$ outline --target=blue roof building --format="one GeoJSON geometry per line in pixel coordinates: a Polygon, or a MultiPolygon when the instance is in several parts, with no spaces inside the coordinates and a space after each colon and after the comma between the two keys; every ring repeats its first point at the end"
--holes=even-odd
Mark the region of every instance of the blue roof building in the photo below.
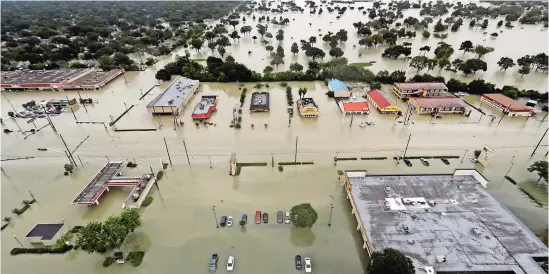
{"type": "Polygon", "coordinates": [[[328,82],[328,87],[330,91],[334,92],[334,97],[337,98],[346,98],[350,97],[351,94],[349,90],[345,84],[341,81],[336,79],[333,79],[328,82]]]}

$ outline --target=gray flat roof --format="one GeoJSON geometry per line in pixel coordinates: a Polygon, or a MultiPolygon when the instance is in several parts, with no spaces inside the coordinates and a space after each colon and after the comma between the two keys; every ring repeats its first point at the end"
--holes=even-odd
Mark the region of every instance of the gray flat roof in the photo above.
{"type": "Polygon", "coordinates": [[[89,203],[93,203],[100,197],[96,197],[102,190],[105,185],[108,184],[109,180],[116,176],[124,166],[125,162],[108,162],[92,179],[73,201],[72,204],[78,204],[82,203],[86,204],[89,203]]]}
{"type": "Polygon", "coordinates": [[[207,113],[210,108],[211,107],[212,107],[217,98],[217,96],[202,96],[201,100],[193,112],[193,114],[203,114],[207,113]]]}
{"type": "Polygon", "coordinates": [[[65,80],[71,79],[83,73],[90,68],[79,68],[77,69],[66,69],[44,70],[29,70],[7,71],[2,71],[2,84],[13,84],[17,85],[19,84],[42,83],[59,83],[65,80]]]}
{"type": "Polygon", "coordinates": [[[471,175],[388,175],[368,175],[364,172],[353,171],[346,173],[352,186],[351,195],[364,228],[368,247],[372,253],[390,247],[401,251],[412,259],[419,273],[425,272],[425,267],[433,267],[436,272],[475,271],[515,271],[515,273],[545,273],[540,267],[538,272],[527,266],[535,255],[547,256],[547,247],[513,215],[488,193],[482,185],[471,175]],[[437,256],[445,256],[446,262],[437,262],[437,256]],[[410,204],[410,199],[404,198],[418,198],[417,204],[410,204]]]}
{"type": "Polygon", "coordinates": [[[263,107],[264,106],[269,106],[269,93],[267,92],[253,92],[252,95],[251,103],[251,107],[255,107],[259,106],[263,107]]]}
{"type": "Polygon", "coordinates": [[[54,237],[62,227],[63,227],[64,223],[56,223],[54,224],[36,224],[34,228],[25,236],[28,237],[41,237],[42,240],[50,240],[54,238],[54,237]]]}
{"type": "Polygon", "coordinates": [[[179,107],[185,102],[187,98],[193,95],[194,91],[194,87],[199,84],[199,81],[179,76],[160,94],[147,105],[147,107],[163,107],[174,106],[179,107]]]}

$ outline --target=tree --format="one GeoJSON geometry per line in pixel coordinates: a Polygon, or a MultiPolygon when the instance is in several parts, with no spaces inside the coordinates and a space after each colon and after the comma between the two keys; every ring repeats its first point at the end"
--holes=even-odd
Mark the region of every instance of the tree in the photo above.
{"type": "Polygon", "coordinates": [[[516,65],[512,59],[508,57],[501,57],[499,61],[497,63],[499,67],[505,71],[509,68],[510,68],[516,65]]]}
{"type": "Polygon", "coordinates": [[[547,183],[548,179],[548,162],[546,161],[537,161],[535,162],[527,168],[527,171],[531,172],[535,172],[534,171],[540,176],[537,182],[538,182],[543,178],[547,183]]]}
{"type": "Polygon", "coordinates": [[[423,56],[419,55],[421,56],[416,56],[411,59],[409,66],[416,69],[417,71],[418,72],[426,68],[428,64],[429,58],[425,57],[427,56],[423,56]]]}
{"type": "Polygon", "coordinates": [[[484,19],[481,25],[482,30],[483,29],[486,29],[488,26],[488,19],[484,19]]]}
{"type": "Polygon", "coordinates": [[[451,65],[451,61],[450,63],[449,59],[445,58],[440,58],[439,60],[438,58],[438,63],[437,65],[441,70],[445,68],[447,68],[451,65]]]}
{"type": "Polygon", "coordinates": [[[469,40],[465,40],[467,41],[462,42],[460,46],[459,50],[463,50],[465,55],[465,52],[471,52],[474,47],[472,42],[469,40]]]}
{"type": "Polygon", "coordinates": [[[348,40],[348,34],[346,30],[342,29],[341,29],[336,33],[336,37],[340,40],[338,41],[345,42],[348,40]]]}
{"type": "Polygon", "coordinates": [[[76,240],[76,244],[80,249],[90,253],[96,252],[103,253],[107,251],[109,242],[108,237],[110,236],[106,233],[103,222],[91,221],[84,227],[80,231],[76,240]]]}
{"type": "Polygon", "coordinates": [[[469,26],[470,27],[474,27],[476,25],[476,21],[474,19],[470,21],[469,26]]]}
{"type": "Polygon", "coordinates": [[[273,67],[270,66],[266,66],[263,71],[265,73],[269,73],[274,71],[273,67]]]}
{"type": "Polygon", "coordinates": [[[291,51],[294,55],[298,53],[299,52],[299,48],[297,43],[295,42],[294,42],[291,47],[291,51]]]}
{"type": "Polygon", "coordinates": [[[440,42],[438,47],[434,50],[434,55],[435,53],[436,58],[443,59],[447,59],[453,54],[454,50],[452,46],[446,43],[442,42],[440,42]]]}
{"type": "Polygon", "coordinates": [[[171,80],[171,76],[170,72],[169,72],[165,69],[162,69],[158,70],[155,76],[156,79],[159,80],[165,81],[169,81],[171,80]]]}
{"type": "Polygon", "coordinates": [[[310,36],[308,40],[310,44],[315,44],[317,42],[317,38],[314,36],[310,36]]]}
{"type": "Polygon", "coordinates": [[[264,25],[259,24],[256,26],[258,30],[258,33],[261,35],[262,39],[265,35],[267,31],[267,27],[264,25]]]}
{"type": "Polygon", "coordinates": [[[252,39],[255,41],[257,38],[257,36],[252,36],[252,39]]]}
{"type": "Polygon", "coordinates": [[[483,60],[477,59],[467,59],[459,68],[463,73],[467,75],[473,73],[474,73],[479,70],[486,71],[487,69],[487,64],[483,60]]]}
{"type": "Polygon", "coordinates": [[[219,47],[223,47],[224,48],[231,45],[231,44],[228,37],[226,36],[222,35],[216,40],[215,45],[216,43],[219,47]]]}
{"type": "Polygon", "coordinates": [[[396,45],[386,48],[382,54],[382,57],[386,57],[396,59],[400,57],[400,55],[409,56],[411,53],[411,48],[400,45],[396,45]]]}
{"type": "Polygon", "coordinates": [[[491,33],[490,36],[493,38],[495,38],[499,36],[498,33],[494,32],[495,33],[491,33]]]}
{"type": "Polygon", "coordinates": [[[7,223],[10,223],[12,219],[11,217],[4,217],[2,220],[7,223]]]}
{"type": "Polygon", "coordinates": [[[531,71],[531,67],[526,65],[522,65],[524,66],[521,66],[519,70],[518,69],[518,73],[521,75],[521,79],[525,74],[529,74],[531,71]]]}
{"type": "Polygon", "coordinates": [[[424,46],[419,49],[425,56],[425,53],[430,51],[431,47],[429,46],[424,46]]]}
{"type": "Polygon", "coordinates": [[[234,41],[234,40],[238,39],[242,38],[241,37],[238,33],[237,31],[234,31],[228,36],[233,39],[233,43],[234,41]]]}
{"type": "Polygon", "coordinates": [[[242,219],[239,221],[239,225],[242,227],[244,227],[246,225],[246,221],[242,219]]]}
{"type": "Polygon", "coordinates": [[[265,49],[270,52],[272,52],[274,49],[274,47],[269,45],[270,46],[266,46],[265,49]]]}
{"type": "Polygon", "coordinates": [[[289,68],[291,71],[300,72],[302,71],[304,67],[301,64],[297,63],[292,63],[289,68]]]}
{"type": "Polygon", "coordinates": [[[235,20],[231,20],[230,22],[229,20],[229,25],[233,26],[234,30],[236,29],[236,25],[240,24],[239,23],[239,21],[235,20]]]}
{"type": "Polygon", "coordinates": [[[474,49],[474,51],[478,56],[478,58],[480,58],[485,55],[489,53],[494,51],[494,48],[489,47],[485,47],[481,45],[477,45],[474,49]]]}
{"type": "Polygon", "coordinates": [[[208,48],[212,50],[212,54],[214,54],[216,47],[217,46],[215,42],[209,42],[208,44],[208,48]]]}
{"type": "Polygon", "coordinates": [[[425,38],[429,38],[430,36],[430,32],[426,30],[425,29],[422,33],[422,37],[425,38]]]}
{"type": "Polygon", "coordinates": [[[330,56],[337,58],[338,58],[344,55],[344,53],[341,48],[336,47],[332,48],[329,52],[330,56]]]}
{"type": "Polygon", "coordinates": [[[212,31],[208,31],[204,33],[204,38],[209,42],[207,43],[211,43],[216,36],[216,35],[217,34],[212,31]]]}
{"type": "Polygon", "coordinates": [[[106,55],[104,55],[99,58],[99,62],[100,68],[107,71],[113,69],[114,67],[114,63],[111,57],[106,55]]]}
{"type": "Polygon", "coordinates": [[[481,153],[481,150],[474,150],[474,155],[477,160],[480,155],[481,153]]]}
{"type": "Polygon", "coordinates": [[[219,54],[223,57],[226,52],[225,48],[221,46],[218,46],[217,50],[219,54]]]}
{"type": "Polygon", "coordinates": [[[382,252],[378,251],[372,253],[370,269],[369,274],[415,274],[415,269],[412,260],[399,251],[391,248],[386,248],[382,252]]]}
{"type": "Polygon", "coordinates": [[[280,29],[277,33],[276,37],[275,37],[278,42],[279,40],[279,42],[283,40],[284,38],[284,31],[280,29]]]}
{"type": "Polygon", "coordinates": [[[280,64],[284,64],[284,61],[282,57],[278,55],[275,55],[273,59],[271,60],[270,65],[272,65],[276,66],[277,70],[280,64]]]}
{"type": "Polygon", "coordinates": [[[305,54],[308,58],[309,57],[313,58],[313,61],[319,58],[321,59],[325,57],[325,52],[318,48],[314,47],[310,47],[306,50],[305,54]]]}
{"type": "Polygon", "coordinates": [[[200,38],[196,38],[191,40],[191,44],[194,49],[196,49],[197,52],[201,49],[203,44],[203,40],[199,39],[200,38]]]}
{"type": "Polygon", "coordinates": [[[500,20],[497,24],[497,26],[498,28],[502,26],[503,24],[503,20],[500,20]]]}
{"type": "Polygon", "coordinates": [[[442,32],[447,30],[448,26],[443,24],[441,19],[439,19],[435,25],[434,28],[434,32],[442,32]]]}
{"type": "Polygon", "coordinates": [[[308,203],[301,203],[303,204],[296,205],[291,208],[290,214],[292,222],[295,227],[302,227],[311,228],[316,222],[318,218],[316,210],[308,203]]]}

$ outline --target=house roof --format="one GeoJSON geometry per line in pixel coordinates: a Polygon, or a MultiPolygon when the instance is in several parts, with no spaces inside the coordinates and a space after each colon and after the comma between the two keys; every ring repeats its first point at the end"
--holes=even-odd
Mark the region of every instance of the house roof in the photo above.
{"type": "Polygon", "coordinates": [[[530,109],[525,105],[500,93],[496,93],[492,94],[483,94],[482,97],[484,97],[496,102],[500,104],[506,108],[508,108],[513,111],[514,110],[523,110],[530,109]]]}
{"type": "Polygon", "coordinates": [[[362,101],[358,102],[345,102],[343,103],[343,107],[345,112],[352,112],[365,111],[369,110],[368,103],[365,101],[362,101]]]}
{"type": "Polygon", "coordinates": [[[464,108],[468,106],[462,101],[464,100],[461,99],[456,97],[450,96],[445,96],[441,97],[423,97],[413,98],[409,99],[412,100],[416,101],[421,108],[453,108],[462,107],[464,108]]]}
{"type": "Polygon", "coordinates": [[[368,94],[371,99],[378,107],[382,109],[388,107],[392,105],[379,90],[375,89],[374,89],[369,92],[368,93],[368,94]]]}
{"type": "Polygon", "coordinates": [[[412,90],[431,89],[447,89],[447,87],[444,83],[434,82],[418,82],[416,83],[395,83],[394,85],[398,87],[403,90],[412,90]]]}
{"type": "Polygon", "coordinates": [[[36,224],[34,228],[25,236],[28,237],[41,237],[42,240],[50,240],[54,238],[54,237],[58,232],[64,224],[65,223],[56,223],[54,224],[36,224]]]}
{"type": "Polygon", "coordinates": [[[341,81],[336,79],[333,79],[328,82],[328,86],[331,91],[335,92],[344,91],[349,92],[349,90],[345,84],[341,81]]]}

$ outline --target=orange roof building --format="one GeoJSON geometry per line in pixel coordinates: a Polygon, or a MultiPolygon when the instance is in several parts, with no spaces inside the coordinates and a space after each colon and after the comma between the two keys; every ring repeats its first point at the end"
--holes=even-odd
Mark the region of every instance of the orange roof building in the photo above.
{"type": "Polygon", "coordinates": [[[368,102],[364,101],[348,101],[346,102],[341,102],[340,105],[340,109],[346,114],[369,114],[369,109],[368,102]]]}

